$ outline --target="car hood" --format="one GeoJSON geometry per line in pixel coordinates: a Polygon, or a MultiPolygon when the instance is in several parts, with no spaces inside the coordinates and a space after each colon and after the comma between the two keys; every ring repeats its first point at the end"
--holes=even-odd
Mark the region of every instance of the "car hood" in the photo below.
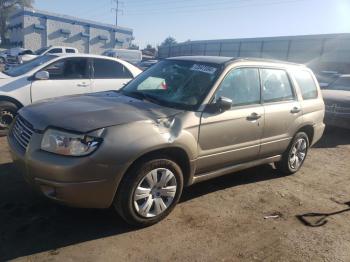
{"type": "Polygon", "coordinates": [[[330,101],[335,102],[335,101],[343,103],[349,103],[350,106],[350,91],[341,90],[337,90],[323,89],[322,91],[323,99],[326,101],[324,102],[330,101]]]}
{"type": "Polygon", "coordinates": [[[143,101],[122,95],[116,92],[102,92],[99,93],[76,96],[65,97],[52,100],[47,100],[39,103],[33,104],[20,110],[19,114],[32,125],[34,129],[42,131],[49,127],[55,127],[78,132],[85,133],[105,127],[119,125],[137,121],[143,121],[147,120],[154,121],[161,118],[170,117],[182,111],[165,107],[145,101],[143,101]]]}

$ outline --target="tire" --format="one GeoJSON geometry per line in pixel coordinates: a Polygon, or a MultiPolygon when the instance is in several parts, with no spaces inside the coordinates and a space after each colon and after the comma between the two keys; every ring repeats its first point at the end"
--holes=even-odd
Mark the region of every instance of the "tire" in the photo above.
{"type": "Polygon", "coordinates": [[[308,151],[309,147],[309,139],[306,133],[302,132],[298,132],[294,137],[287,150],[283,153],[281,161],[275,163],[277,170],[287,175],[293,174],[300,170],[307,156],[308,151]]]}
{"type": "Polygon", "coordinates": [[[13,103],[8,101],[0,101],[0,136],[3,136],[7,134],[8,133],[8,129],[15,117],[19,108],[13,103]]]}
{"type": "Polygon", "coordinates": [[[144,227],[152,225],[164,219],[174,208],[178,202],[181,196],[183,188],[183,176],[181,168],[173,160],[160,158],[158,159],[146,160],[137,164],[128,171],[125,176],[120,185],[114,202],[114,206],[122,218],[129,224],[140,227],[144,227]],[[155,179],[158,182],[154,183],[155,179]]]}

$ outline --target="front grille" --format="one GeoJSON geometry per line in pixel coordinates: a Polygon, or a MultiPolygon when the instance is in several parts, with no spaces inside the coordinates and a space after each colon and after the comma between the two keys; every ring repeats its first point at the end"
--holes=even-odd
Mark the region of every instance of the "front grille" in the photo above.
{"type": "Polygon", "coordinates": [[[7,63],[8,63],[15,64],[13,63],[18,63],[18,58],[15,56],[8,56],[6,57],[7,63]]]}
{"type": "Polygon", "coordinates": [[[17,116],[13,127],[12,130],[12,132],[13,136],[19,145],[24,149],[26,149],[29,143],[34,131],[30,124],[20,116],[17,116]]]}

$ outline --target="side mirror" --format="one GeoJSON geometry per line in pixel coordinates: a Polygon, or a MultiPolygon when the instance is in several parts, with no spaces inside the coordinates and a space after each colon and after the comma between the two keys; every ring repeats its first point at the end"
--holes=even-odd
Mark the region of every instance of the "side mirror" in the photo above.
{"type": "Polygon", "coordinates": [[[228,110],[231,109],[233,101],[231,99],[224,97],[220,97],[216,100],[215,104],[217,108],[220,112],[223,112],[228,110]]]}
{"type": "Polygon", "coordinates": [[[48,71],[40,71],[36,73],[34,77],[35,77],[36,80],[49,80],[50,76],[48,71]]]}

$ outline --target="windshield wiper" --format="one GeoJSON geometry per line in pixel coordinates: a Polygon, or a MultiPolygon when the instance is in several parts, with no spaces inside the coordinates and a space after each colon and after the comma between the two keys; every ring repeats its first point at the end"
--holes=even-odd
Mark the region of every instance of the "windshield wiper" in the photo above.
{"type": "Polygon", "coordinates": [[[121,92],[125,95],[130,96],[137,99],[141,100],[145,100],[150,102],[158,104],[162,103],[162,101],[151,95],[143,92],[131,91],[133,92],[121,92]]]}

